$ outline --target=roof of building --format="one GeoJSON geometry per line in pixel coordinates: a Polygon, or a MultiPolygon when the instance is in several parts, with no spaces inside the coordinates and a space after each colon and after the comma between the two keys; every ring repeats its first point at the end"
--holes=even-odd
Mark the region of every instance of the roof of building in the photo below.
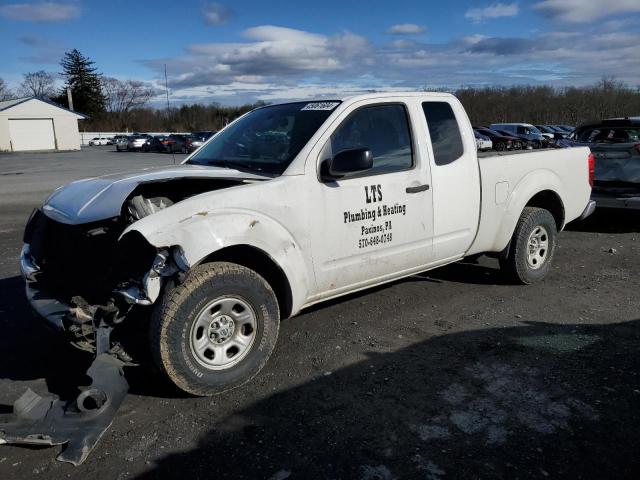
{"type": "Polygon", "coordinates": [[[83,119],[89,118],[87,116],[81,113],[70,110],[46,98],[33,96],[29,96],[31,97],[26,97],[15,99],[3,101],[0,102],[0,112],[4,111],[31,100],[37,100],[50,105],[61,109],[76,115],[83,119]]]}

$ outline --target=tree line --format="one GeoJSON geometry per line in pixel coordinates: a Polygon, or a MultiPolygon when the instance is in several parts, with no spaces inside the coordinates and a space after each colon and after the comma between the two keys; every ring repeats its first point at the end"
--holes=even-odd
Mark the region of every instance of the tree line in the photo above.
{"type": "MultiPolygon", "coordinates": [[[[56,75],[42,70],[24,74],[20,86],[13,92],[0,77],[0,101],[18,97],[35,96],[47,98],[69,109],[67,90],[71,92],[73,109],[88,116],[80,125],[83,131],[181,131],[218,130],[234,119],[265,102],[238,106],[223,106],[214,103],[207,105],[195,104],[169,108],[155,108],[148,106],[151,99],[161,93],[148,83],[136,80],[122,80],[106,76],[99,72],[94,61],[74,49],[65,53],[60,63],[64,84],[61,89],[55,87],[56,75]]],[[[566,124],[575,125],[585,121],[605,118],[640,115],[640,87],[633,88],[612,77],[604,77],[594,85],[581,87],[523,86],[500,86],[480,88],[460,88],[453,92],[460,99],[474,125],[509,122],[522,122],[536,124],[566,124]]]]}
{"type": "Polygon", "coordinates": [[[594,85],[582,87],[519,86],[503,87],[465,88],[457,90],[455,94],[464,106],[473,125],[486,125],[492,123],[519,122],[535,124],[562,124],[575,125],[588,121],[615,117],[640,116],[640,87],[633,88],[610,77],[604,77],[594,85]]]}

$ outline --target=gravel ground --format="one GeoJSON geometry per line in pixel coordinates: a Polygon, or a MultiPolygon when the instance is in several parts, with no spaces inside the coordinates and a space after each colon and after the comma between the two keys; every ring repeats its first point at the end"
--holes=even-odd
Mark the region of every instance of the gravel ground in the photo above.
{"type": "MultiPolygon", "coordinates": [[[[77,467],[54,461],[60,448],[0,447],[0,478],[94,479],[155,478],[339,479],[550,478],[640,478],[640,214],[599,211],[586,222],[571,225],[560,237],[553,273],[543,284],[525,287],[504,284],[494,261],[483,257],[476,263],[459,263],[356,295],[317,306],[282,324],[275,353],[263,372],[249,384],[215,398],[189,398],[168,387],[153,372],[142,367],[126,369],[131,389],[113,424],[84,465],[77,467]]],[[[17,263],[23,226],[28,214],[54,188],[73,179],[143,166],[171,163],[171,155],[112,152],[113,147],[97,147],[74,153],[0,155],[0,413],[10,413],[12,402],[28,387],[42,394],[49,390],[66,398],[72,396],[91,359],[71,348],[32,319],[23,298],[17,263]]]]}

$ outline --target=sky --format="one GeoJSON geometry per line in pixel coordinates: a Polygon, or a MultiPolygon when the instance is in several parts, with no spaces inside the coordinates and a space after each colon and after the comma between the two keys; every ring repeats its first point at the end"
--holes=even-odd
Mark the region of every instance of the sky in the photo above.
{"type": "Polygon", "coordinates": [[[510,85],[519,84],[566,86],[593,84],[604,76],[613,76],[633,86],[640,86],[640,0],[530,0],[489,2],[464,0],[433,1],[423,0],[367,0],[277,1],[240,0],[213,2],[202,0],[173,2],[162,0],[96,1],[88,0],[30,1],[0,0],[0,39],[3,60],[0,66],[0,75],[12,88],[18,87],[24,73],[40,70],[59,73],[59,62],[65,51],[74,48],[91,58],[104,76],[148,82],[162,93],[152,101],[159,105],[164,97],[164,68],[166,64],[171,103],[216,103],[234,105],[263,100],[269,102],[318,97],[338,97],[371,90],[455,89],[464,86],[510,85]]]}

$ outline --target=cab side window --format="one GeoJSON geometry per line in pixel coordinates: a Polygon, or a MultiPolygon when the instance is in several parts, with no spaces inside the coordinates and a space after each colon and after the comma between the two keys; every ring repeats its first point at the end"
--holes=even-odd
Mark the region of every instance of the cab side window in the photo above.
{"type": "Polygon", "coordinates": [[[349,116],[338,128],[331,137],[331,148],[334,155],[345,150],[361,148],[366,148],[372,151],[373,157],[373,168],[366,171],[365,175],[393,172],[409,169],[413,166],[413,155],[411,137],[407,114],[404,106],[397,104],[389,104],[361,108],[349,116]]]}
{"type": "Polygon", "coordinates": [[[450,104],[446,102],[435,102],[423,102],[422,105],[429,131],[434,154],[434,160],[436,165],[441,166],[452,163],[463,155],[464,149],[458,123],[450,104]]]}

